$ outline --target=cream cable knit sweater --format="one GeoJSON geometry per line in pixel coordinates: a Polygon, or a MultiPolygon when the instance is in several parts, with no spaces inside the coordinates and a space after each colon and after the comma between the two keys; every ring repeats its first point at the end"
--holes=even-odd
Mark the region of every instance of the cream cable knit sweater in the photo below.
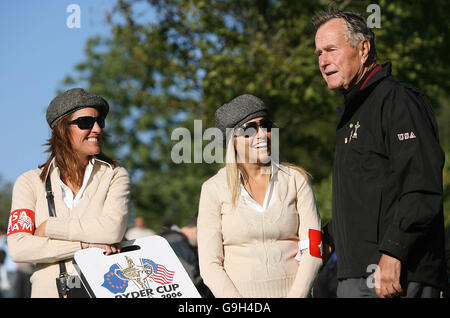
{"type": "Polygon", "coordinates": [[[320,267],[323,259],[309,255],[309,250],[304,251],[299,262],[295,260],[299,241],[308,239],[308,229],[321,230],[321,224],[311,185],[300,173],[290,168],[290,175],[279,169],[275,177],[276,186],[272,198],[273,202],[267,210],[262,213],[251,209],[241,198],[236,208],[232,209],[227,185],[225,168],[221,168],[218,173],[203,184],[200,198],[198,222],[198,244],[201,276],[216,297],[307,297],[320,267]]]}

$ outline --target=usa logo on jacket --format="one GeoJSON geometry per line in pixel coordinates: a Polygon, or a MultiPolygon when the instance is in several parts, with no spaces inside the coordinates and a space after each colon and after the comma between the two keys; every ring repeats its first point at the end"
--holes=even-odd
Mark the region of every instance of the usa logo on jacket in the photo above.
{"type": "Polygon", "coordinates": [[[411,132],[409,132],[397,134],[398,139],[401,141],[405,140],[412,139],[416,138],[416,136],[412,130],[411,132]]]}

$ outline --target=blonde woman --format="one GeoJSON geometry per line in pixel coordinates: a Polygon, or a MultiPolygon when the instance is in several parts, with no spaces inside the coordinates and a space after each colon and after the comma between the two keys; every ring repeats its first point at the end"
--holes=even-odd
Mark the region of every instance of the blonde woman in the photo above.
{"type": "Polygon", "coordinates": [[[238,97],[218,109],[215,114],[216,126],[225,135],[228,130],[226,153],[226,166],[203,184],[200,198],[198,222],[198,245],[201,276],[216,297],[308,297],[315,278],[322,263],[321,248],[321,224],[312,189],[308,176],[302,168],[287,164],[280,164],[270,159],[273,122],[270,119],[268,109],[259,98],[247,94],[238,97]]]}

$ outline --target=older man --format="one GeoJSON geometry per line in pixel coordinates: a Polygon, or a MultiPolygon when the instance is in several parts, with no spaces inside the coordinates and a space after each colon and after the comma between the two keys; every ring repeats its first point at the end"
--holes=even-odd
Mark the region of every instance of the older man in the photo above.
{"type": "Polygon", "coordinates": [[[439,143],[437,125],[428,100],[418,89],[391,76],[391,63],[377,65],[374,35],[367,26],[365,19],[356,13],[334,10],[316,15],[313,21],[316,30],[315,43],[320,71],[329,89],[341,91],[344,97],[340,123],[337,128],[335,158],[333,170],[333,218],[324,229],[324,238],[328,252],[335,248],[338,260],[338,297],[439,297],[440,290],[446,287],[446,276],[444,262],[444,231],[442,197],[442,170],[445,157],[439,143]]]}

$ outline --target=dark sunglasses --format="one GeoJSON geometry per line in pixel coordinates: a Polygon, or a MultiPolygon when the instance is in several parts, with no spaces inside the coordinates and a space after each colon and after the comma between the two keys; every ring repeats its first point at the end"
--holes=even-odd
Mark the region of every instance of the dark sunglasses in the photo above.
{"type": "Polygon", "coordinates": [[[246,123],[239,127],[235,129],[235,136],[242,136],[246,138],[252,137],[256,135],[258,131],[259,128],[265,129],[265,132],[269,133],[274,126],[275,126],[273,122],[269,119],[265,118],[257,122],[252,122],[246,123]]]}
{"type": "Polygon", "coordinates": [[[84,117],[79,117],[76,119],[67,123],[71,125],[76,124],[79,128],[83,130],[90,129],[94,126],[95,122],[97,122],[99,126],[103,129],[105,126],[105,119],[101,117],[82,116],[84,117]]]}

